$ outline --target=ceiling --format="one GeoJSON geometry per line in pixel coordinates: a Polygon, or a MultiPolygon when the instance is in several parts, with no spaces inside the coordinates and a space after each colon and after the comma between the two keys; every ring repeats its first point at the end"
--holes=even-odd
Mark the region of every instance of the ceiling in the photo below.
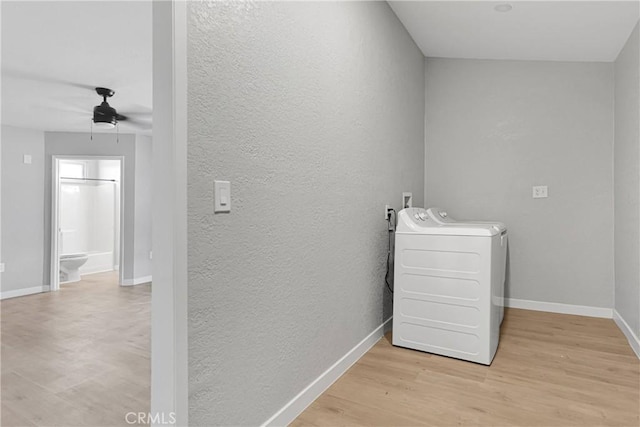
{"type": "Polygon", "coordinates": [[[2,47],[1,51],[2,69],[2,123],[19,127],[51,131],[90,131],[93,107],[102,101],[93,89],[97,85],[115,90],[115,95],[107,101],[119,112],[137,121],[138,125],[125,121],[119,123],[119,132],[149,134],[152,108],[152,15],[151,2],[115,1],[20,1],[12,2],[2,1],[2,47]]]}
{"type": "MultiPolygon", "coordinates": [[[[92,108],[101,101],[91,88],[98,86],[110,87],[117,93],[108,102],[121,113],[143,122],[146,126],[136,126],[126,122],[120,122],[120,133],[150,133],[152,102],[152,14],[150,1],[2,1],[2,123],[19,127],[53,131],[90,131],[92,108]]],[[[494,6],[505,2],[487,1],[448,1],[388,2],[426,56],[435,57],[534,60],[590,61],[614,61],[638,19],[638,1],[509,1],[513,9],[506,13],[495,12],[494,6]]]]}
{"type": "Polygon", "coordinates": [[[426,57],[486,59],[610,62],[615,60],[639,18],[639,0],[621,1],[448,1],[388,1],[391,7],[413,38],[426,57]],[[508,2],[513,8],[508,12],[497,12],[494,7],[508,2]]]}

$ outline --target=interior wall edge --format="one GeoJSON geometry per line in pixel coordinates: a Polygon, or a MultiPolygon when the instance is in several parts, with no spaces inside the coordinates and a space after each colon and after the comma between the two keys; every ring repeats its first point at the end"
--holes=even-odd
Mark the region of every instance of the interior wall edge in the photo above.
{"type": "Polygon", "coordinates": [[[640,122],[639,118],[640,96],[640,23],[637,23],[614,63],[615,74],[614,89],[615,94],[614,129],[614,211],[615,218],[614,229],[615,266],[614,296],[614,307],[619,316],[631,330],[636,338],[640,333],[640,167],[640,122]]]}
{"type": "Polygon", "coordinates": [[[631,347],[638,358],[640,359],[640,338],[634,333],[632,329],[620,314],[614,308],[613,313],[613,319],[616,324],[628,340],[631,347]]]}

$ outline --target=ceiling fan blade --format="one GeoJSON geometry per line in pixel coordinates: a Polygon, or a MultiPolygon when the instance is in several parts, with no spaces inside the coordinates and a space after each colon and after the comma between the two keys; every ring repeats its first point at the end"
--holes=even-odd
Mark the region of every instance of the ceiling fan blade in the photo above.
{"type": "Polygon", "coordinates": [[[121,122],[138,127],[144,130],[149,130],[153,127],[151,121],[146,121],[135,119],[129,118],[131,117],[123,116],[119,115],[118,120],[120,122],[121,122]]]}
{"type": "Polygon", "coordinates": [[[34,81],[44,83],[58,84],[68,86],[80,88],[85,89],[95,90],[95,86],[76,82],[74,82],[63,79],[50,76],[35,74],[35,73],[19,71],[17,70],[4,68],[2,71],[2,76],[10,78],[34,81]]]}
{"type": "Polygon", "coordinates": [[[90,116],[92,112],[89,112],[85,109],[77,107],[69,106],[56,106],[34,105],[29,108],[37,110],[41,110],[46,111],[50,113],[53,112],[70,113],[75,115],[79,115],[90,116]]]}
{"type": "Polygon", "coordinates": [[[129,109],[130,110],[140,114],[152,114],[153,111],[151,107],[145,105],[139,104],[130,104],[129,109]]]}
{"type": "Polygon", "coordinates": [[[152,112],[141,112],[129,111],[125,114],[127,118],[136,117],[146,117],[151,118],[152,116],[152,112]]]}

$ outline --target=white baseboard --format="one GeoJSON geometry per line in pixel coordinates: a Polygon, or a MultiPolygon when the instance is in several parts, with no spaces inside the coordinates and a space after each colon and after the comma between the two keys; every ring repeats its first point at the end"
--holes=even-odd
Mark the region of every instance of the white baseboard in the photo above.
{"type": "Polygon", "coordinates": [[[383,335],[392,330],[393,322],[392,323],[392,318],[393,316],[390,317],[390,318],[386,320],[383,324],[383,335]]]}
{"type": "Polygon", "coordinates": [[[152,282],[152,276],[142,276],[144,277],[140,277],[132,279],[127,279],[123,280],[122,285],[123,286],[132,286],[152,282]]]}
{"type": "Polygon", "coordinates": [[[385,329],[385,325],[392,320],[389,318],[317,378],[270,418],[262,424],[263,427],[270,426],[285,426],[289,424],[338,379],[373,346],[378,342],[383,335],[385,329]]]}
{"type": "Polygon", "coordinates": [[[575,305],[527,300],[509,298],[505,298],[505,307],[526,309],[531,310],[567,314],[586,316],[590,317],[607,318],[611,319],[613,316],[613,310],[608,308],[575,305]]]}
{"type": "Polygon", "coordinates": [[[111,272],[115,272],[118,271],[113,269],[113,268],[107,268],[102,270],[89,272],[80,272],[81,274],[81,279],[82,281],[82,277],[90,275],[105,273],[111,272]]]}
{"type": "Polygon", "coordinates": [[[83,276],[101,273],[114,271],[114,270],[111,266],[104,265],[100,266],[99,266],[88,269],[79,269],[81,277],[83,276]]]}
{"type": "Polygon", "coordinates": [[[621,317],[617,310],[613,310],[613,319],[618,326],[626,337],[631,347],[640,360],[640,341],[639,337],[635,335],[633,331],[626,321],[621,317]]]}
{"type": "Polygon", "coordinates": [[[34,287],[20,289],[0,292],[0,299],[4,300],[5,299],[23,296],[39,293],[45,292],[49,290],[49,286],[38,286],[34,287]]]}

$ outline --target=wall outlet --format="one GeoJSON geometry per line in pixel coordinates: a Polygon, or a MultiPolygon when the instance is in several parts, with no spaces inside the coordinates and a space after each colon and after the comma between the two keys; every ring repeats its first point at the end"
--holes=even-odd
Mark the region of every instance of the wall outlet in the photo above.
{"type": "Polygon", "coordinates": [[[5,270],[5,265],[4,263],[0,263],[0,273],[3,273],[5,270]]]}
{"type": "Polygon", "coordinates": [[[149,259],[152,260],[153,258],[153,254],[151,250],[149,253],[149,259]]]}
{"type": "Polygon", "coordinates": [[[532,195],[533,198],[547,198],[548,196],[548,187],[546,186],[533,186],[533,190],[532,195]]]}
{"type": "Polygon", "coordinates": [[[391,208],[392,209],[391,205],[386,204],[385,207],[385,220],[388,220],[389,218],[391,208]]]}
{"type": "Polygon", "coordinates": [[[28,154],[24,154],[23,159],[23,163],[26,164],[32,164],[32,156],[28,154]]]}

